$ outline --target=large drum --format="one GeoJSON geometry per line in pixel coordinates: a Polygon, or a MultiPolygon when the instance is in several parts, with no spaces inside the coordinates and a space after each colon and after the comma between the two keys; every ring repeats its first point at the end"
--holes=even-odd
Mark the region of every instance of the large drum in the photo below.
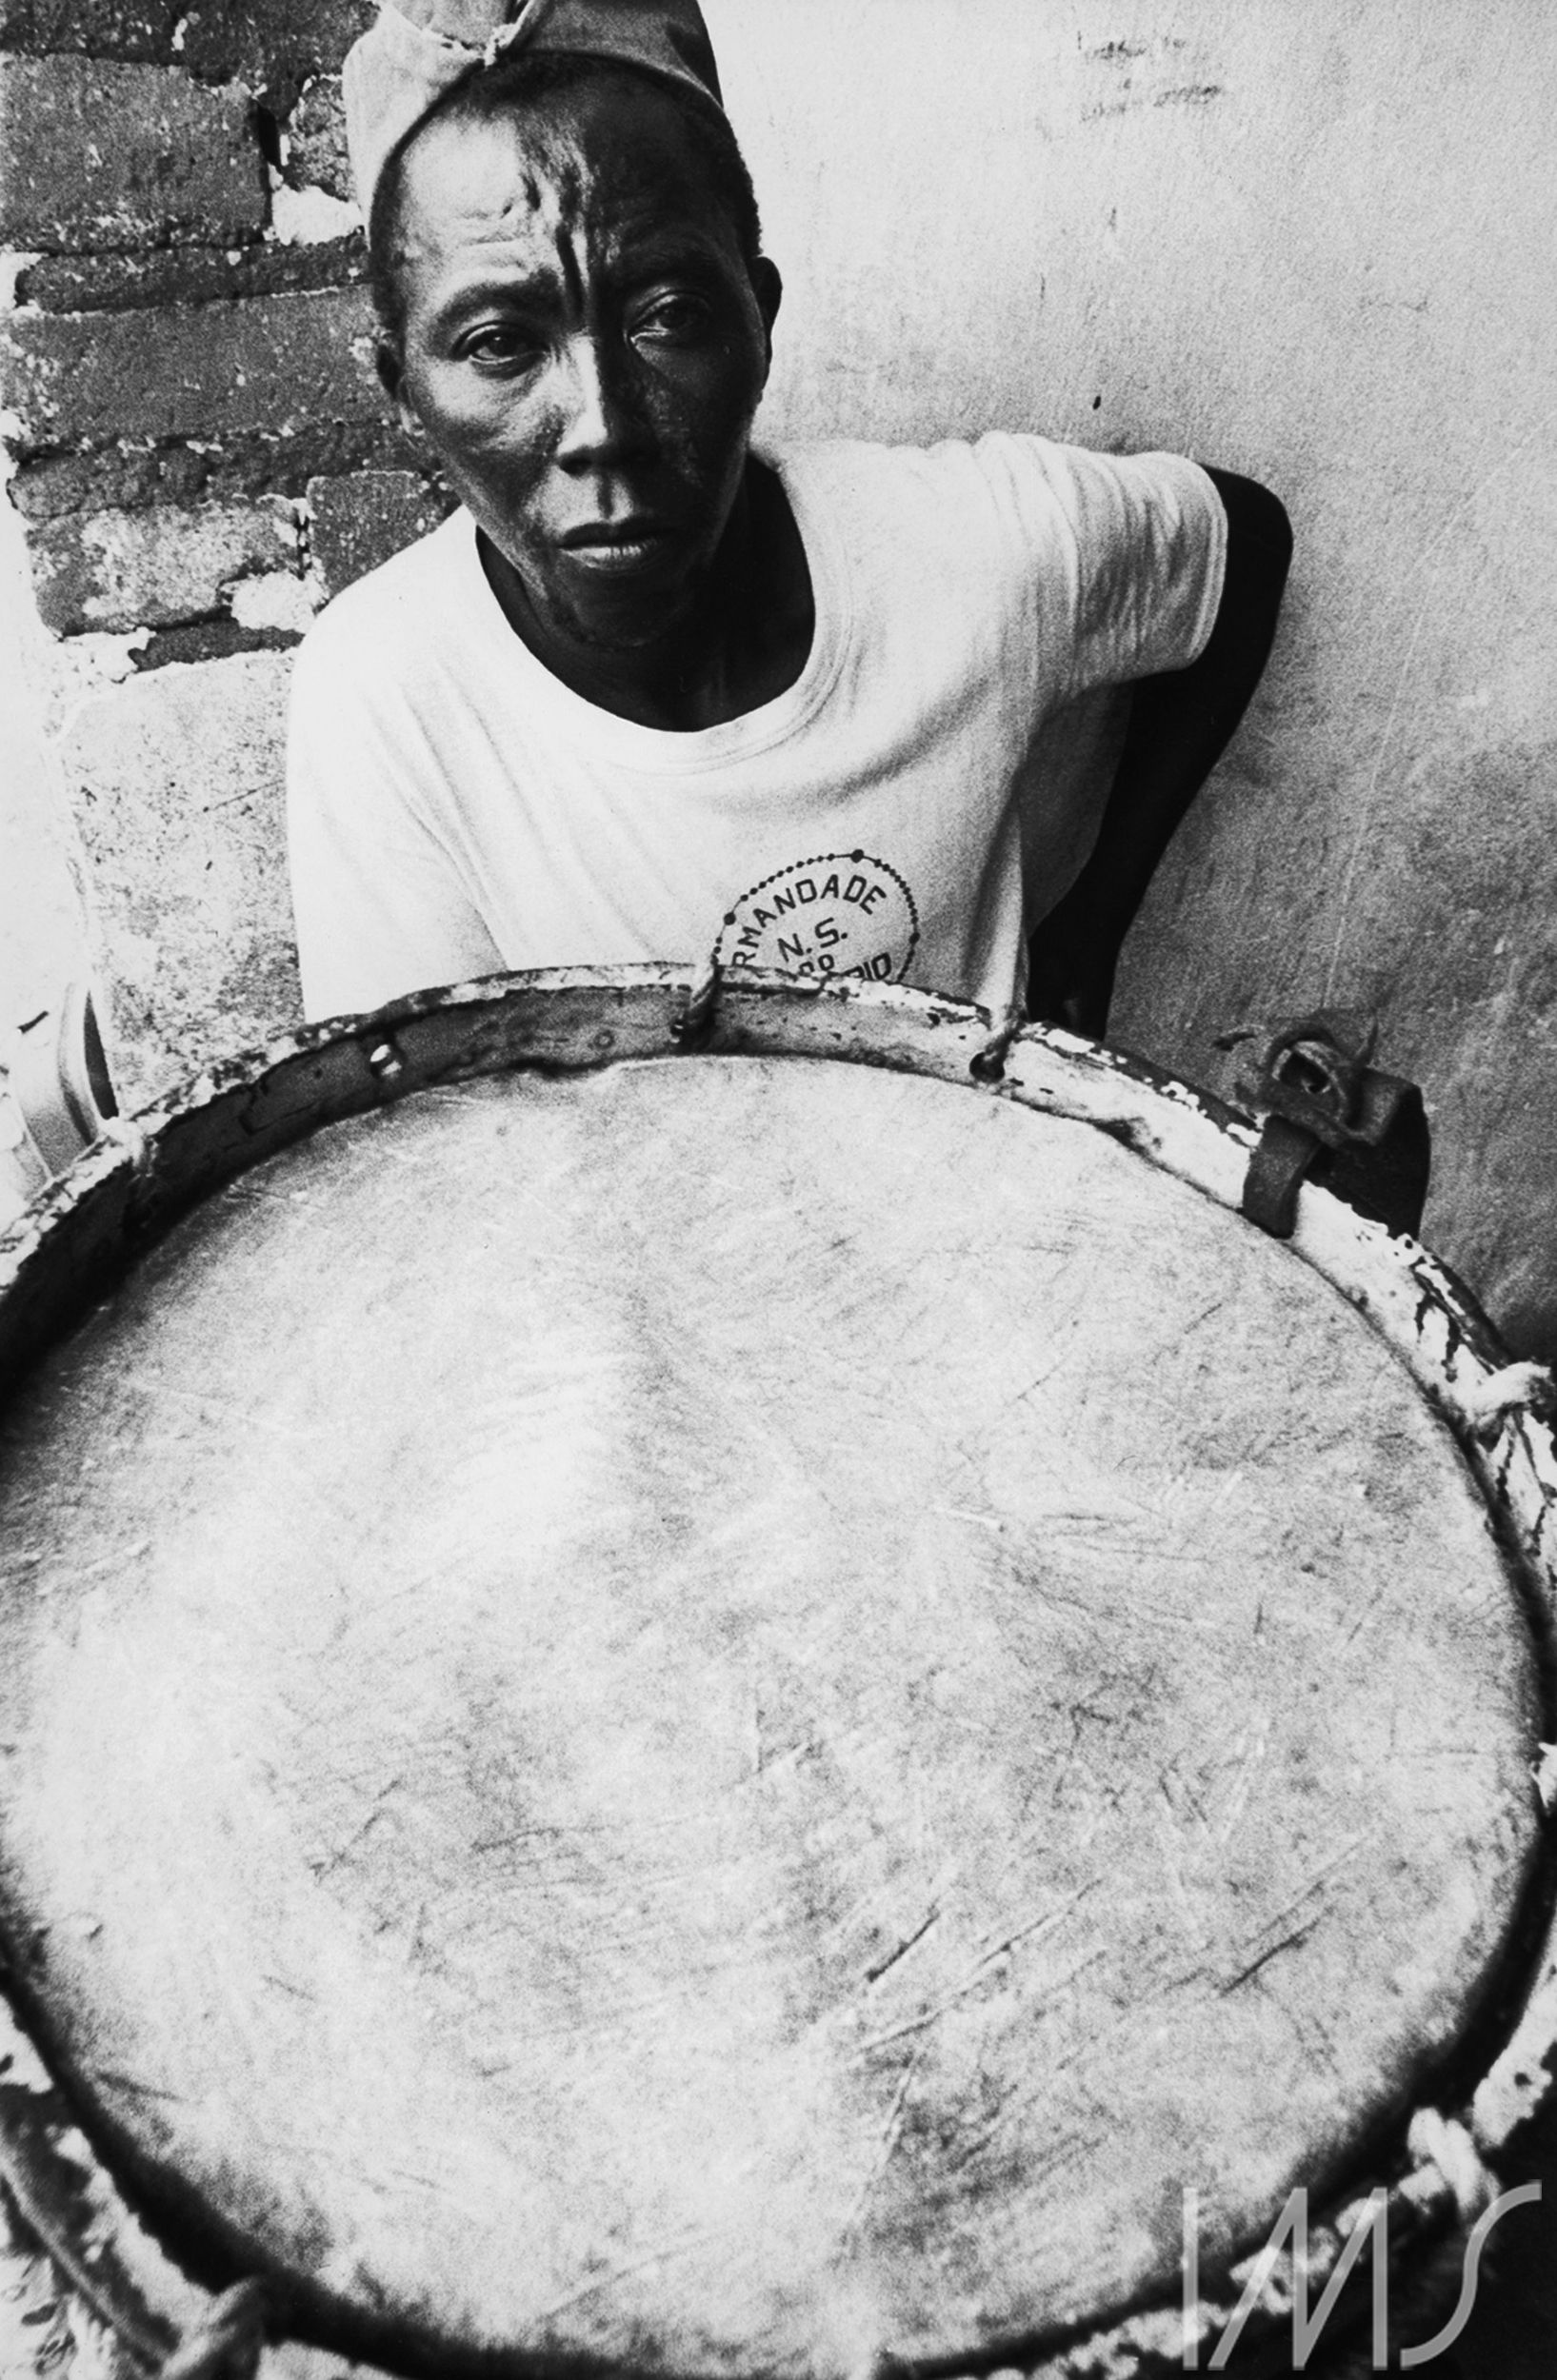
{"type": "Polygon", "coordinates": [[[0,1911],[16,2026],[0,2101],[10,2187],[90,2298],[147,2360],[198,2328],[212,2291],[258,2275],[270,2335],[409,2373],[641,2372],[845,2380],[888,2367],[1170,2370],[1209,2355],[1257,2248],[1304,2187],[1315,2292],[1366,2210],[1398,2258],[1475,2219],[1557,2029],[1536,1763],[1548,1737],[1553,1451],[1467,1302],[1423,1253],[1307,1187],[1288,1247],[1235,1213],[1253,1136],[1179,1085],[1091,1046],[897,991],[744,982],[709,998],[651,969],[485,983],[324,1029],[216,1071],[89,1157],[0,1243],[10,1398],[0,1450],[0,1911]]]}

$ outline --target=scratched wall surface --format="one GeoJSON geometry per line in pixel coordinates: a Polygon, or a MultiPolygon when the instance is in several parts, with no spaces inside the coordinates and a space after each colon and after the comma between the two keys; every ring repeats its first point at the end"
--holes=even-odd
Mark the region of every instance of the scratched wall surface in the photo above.
{"type": "MultiPolygon", "coordinates": [[[[1557,338],[1549,289],[1557,209],[1547,116],[1557,78],[1557,18],[1535,0],[1204,0],[1191,11],[1139,0],[707,0],[732,114],[749,148],[788,291],[769,417],[775,429],[919,438],[1005,424],[1120,446],[1171,445],[1268,478],[1294,514],[1299,557],[1275,664],[1241,740],[1165,866],[1131,950],[1116,1021],[1121,1036],[1202,1080],[1221,1081],[1217,1031],[1326,1000],[1379,1008],[1386,1061],[1424,1081],[1438,1139],[1428,1236],[1462,1269],[1522,1351],[1557,1353],[1557,1268],[1547,1223],[1557,1142],[1557,959],[1550,929],[1557,705],[1549,666],[1557,578],[1557,338]]],[[[309,280],[307,234],[336,277],[357,271],[315,185],[337,188],[332,84],[314,27],[309,52],[279,97],[244,54],[225,64],[290,127],[253,285],[309,280]]],[[[162,1010],[179,1028],[135,1048],[137,1080],[180,1070],[200,1040],[230,1043],[238,1021],[178,1009],[190,984],[251,982],[242,1039],[283,977],[284,910],[271,865],[262,942],[248,952],[232,900],[170,918],[162,1010]]],[[[251,679],[268,670],[277,717],[286,653],[201,663],[207,737],[231,713],[255,818],[273,817],[279,754],[255,729],[251,679]]],[[[144,690],[110,688],[95,757],[137,815],[144,690]]],[[[292,474],[316,579],[327,519],[302,464],[292,474]]],[[[67,319],[84,266],[67,259],[32,283],[67,319]]],[[[317,357],[314,379],[351,428],[353,471],[373,441],[317,357]]],[[[126,911],[143,950],[160,877],[150,863],[126,911]]],[[[183,669],[168,630],[144,627],[136,659],[183,669]]],[[[185,772],[163,799],[171,817],[203,808],[185,772]]],[[[385,533],[392,544],[420,526],[409,496],[385,533]]],[[[137,845],[121,838],[113,862],[128,888],[137,845]]],[[[189,310],[227,320],[228,298],[189,310]]]]}
{"type": "Polygon", "coordinates": [[[1557,1255],[1549,1219],[1557,1156],[1557,334],[1550,299],[1557,211],[1548,120],[1557,76],[1557,18],[1531,0],[1447,0],[1430,8],[1352,0],[1208,0],[1188,10],[1142,0],[864,0],[843,11],[829,0],[707,0],[735,114],[764,197],[770,248],[788,278],[769,419],[787,429],[916,438],[1011,425],[1120,447],[1168,445],[1268,479],[1293,514],[1299,552],[1277,654],[1256,711],[1163,871],[1133,942],[1114,1026],[1121,1038],[1205,1081],[1222,1081],[1213,1036],[1246,1018],[1329,1002],[1378,1007],[1386,1061],[1424,1081],[1434,1118],[1437,1176],[1427,1236],[1467,1277],[1522,1351],[1557,1353],[1557,1255]]]}

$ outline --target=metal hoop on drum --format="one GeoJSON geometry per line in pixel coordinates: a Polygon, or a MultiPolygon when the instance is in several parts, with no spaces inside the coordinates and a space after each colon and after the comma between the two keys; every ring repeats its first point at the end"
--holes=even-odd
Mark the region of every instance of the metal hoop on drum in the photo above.
{"type": "MultiPolygon", "coordinates": [[[[48,2245],[88,2308],[113,2326],[132,2365],[187,2373],[233,2370],[253,2348],[258,2299],[212,2297],[260,2275],[271,2334],[389,2366],[488,2371],[644,2361],[692,2370],[937,2370],[1019,2360],[1059,2374],[1108,2356],[1110,2370],[1180,2370],[1192,2340],[1200,2361],[1227,2328],[1281,2192],[1308,2156],[1328,2212],[1309,2232],[1311,2292],[1347,2262],[1347,2242],[1381,2190],[1392,2253],[1467,2231],[1481,2211],[1508,2142],[1547,2087],[1545,2058],[1557,2037],[1549,1871],[1528,1789],[1545,1720],[1557,1478],[1551,1437],[1530,1410],[1539,1383],[1530,1367],[1509,1366],[1466,1292],[1421,1249],[1306,1186],[1288,1250],[1235,1220],[1255,1135],[1230,1114],[1153,1068],[1074,1039],[926,997],[838,983],[738,978],[689,985],[669,968],[555,972],[499,980],[400,1002],[381,1015],[310,1030],[212,1070],[79,1161],[0,1240],[0,1357],[19,1386],[10,1407],[5,1515],[23,1547],[11,1563],[0,1624],[34,1697],[10,1699],[0,1767],[0,1915],[16,2009],[0,2042],[0,2168],[27,2223],[48,2245]],[[328,1975],[332,1957],[364,2019],[391,2020],[401,1988],[412,1994],[443,1957],[475,1959],[481,1987],[532,1992],[536,2027],[556,2019],[546,1955],[527,1952],[512,1971],[469,1943],[509,1925],[502,1894],[561,1912],[566,1954],[578,1966],[589,1929],[566,1934],[567,1895],[607,1890],[582,1852],[554,1848],[614,1828],[633,1853],[627,1892],[639,1959],[653,1956],[662,1923],[674,1956],[655,1987],[694,1969],[694,1936],[713,1976],[699,2019],[749,2062],[734,2071],[785,2085],[754,2116],[689,2034],[652,2089],[687,2094],[689,2117],[656,2101],[622,2120],[661,2131],[660,2159],[641,2187],[610,2160],[585,2181],[575,2119],[566,2112],[515,2182],[490,2138],[472,2148],[470,2172],[369,2175],[349,2203],[349,2239],[337,2253],[328,2225],[339,2210],[289,2193],[285,2172],[255,2184],[251,2138],[274,2112],[268,2087],[246,2071],[229,2112],[234,2141],[212,2138],[220,2111],[165,2112],[182,2094],[159,2069],[149,2080],[110,2064],[113,2045],[155,2068],[169,2049],[129,1988],[165,1973],[134,1941],[82,1813],[60,1808],[70,1747],[59,1738],[84,1685],[111,1731],[116,1678],[121,1699],[170,1692],[162,1649],[145,1650],[138,1613],[170,1632],[175,1662],[206,1660],[213,1610],[200,1567],[99,1521],[95,1499],[118,1497],[157,1431],[145,1423],[161,1399],[184,1398],[206,1433],[212,1390],[166,1376],[225,1309],[241,1341],[242,1298],[258,1279],[252,1249],[285,1242],[287,1218],[338,1211],[388,1235],[351,1294],[382,1321],[384,1269],[398,1263],[409,1229],[438,1242],[437,1218],[464,1198],[489,1251],[520,1196],[538,1220],[503,1294],[510,1299],[502,1332],[483,1339],[486,1288],[457,1304],[468,1339],[439,1380],[498,1365],[463,1486],[482,1496],[529,1430],[537,1450],[524,1507],[528,1527],[552,1496],[558,1560],[580,1577],[614,1577],[642,1516],[631,1503],[615,1538],[594,1530],[614,1458],[558,1486],[557,1470],[592,1439],[597,1384],[608,1374],[658,1412],[647,1449],[641,1413],[628,1430],[666,1508],[652,1522],[650,1553],[711,1602],[652,1587],[634,1625],[668,1639],[689,1609],[699,1625],[655,1667],[611,1671],[597,1714],[621,1732],[614,1767],[583,1776],[588,1807],[575,1826],[551,1813],[499,1847],[502,1887],[451,1904],[453,1950],[428,1946],[396,1895],[461,1822],[547,1804],[540,1773],[515,1782],[527,1737],[506,1735],[495,1703],[489,1774],[471,1735],[459,1776],[441,1769],[422,1809],[394,1806],[401,1781],[369,1778],[367,1804],[321,1766],[316,1786],[322,1850],[274,1829],[310,1889],[347,1868],[376,1831],[400,1847],[349,1909],[349,1942],[332,1902],[327,1928],[303,1947],[317,1967],[280,1976],[277,1989],[306,1993],[305,1973],[328,1975]],[[1202,2090],[1228,2054],[1219,2027],[1239,2023],[1310,1938],[1340,1918],[1347,1865],[1373,1857],[1346,1840],[1290,1906],[1278,1894],[1243,1932],[1218,1912],[1204,1842],[1221,1827],[1234,1900],[1288,1854],[1279,1838],[1255,1847],[1238,1833],[1259,1762],[1248,1749],[1196,1766],[1175,1696],[1187,1689],[1148,1664],[1130,1668],[1115,1613],[1129,1601],[1144,1528],[1128,1498],[1163,1482],[1139,1443],[1157,1427],[1158,1374],[1190,1348],[1187,1404],[1163,1424],[1176,1448],[1187,1430],[1211,1487],[1186,1487],[1188,1518],[1169,1555],[1191,1583],[1178,1603],[1157,1575],[1174,1642],[1222,1660],[1222,1636],[1296,1633],[1352,1595],[1342,1555],[1372,1527],[1333,1497],[1388,1502],[1394,1479],[1439,1461],[1458,1517],[1443,1571],[1369,1579],[1398,1643],[1400,1616],[1448,1649],[1444,1671],[1412,1693],[1447,1694],[1461,1643],[1470,1646],[1465,1690],[1504,1742],[1466,1788],[1464,1824],[1484,1827],[1479,1864],[1443,1890],[1446,1853],[1416,1844],[1396,1863],[1455,1906],[1447,1934],[1404,1902],[1370,1914],[1395,1963],[1380,1994],[1410,2004],[1378,2054],[1389,2069],[1371,2086],[1349,2080],[1353,2139],[1297,2119],[1285,2164],[1248,2179],[1244,2200],[1227,2196],[1225,2172],[1250,2163],[1180,2100],[1152,2101],[1146,2149],[1108,2143],[1145,2106],[1175,2026],[1200,2059],[1202,2090]],[[1312,1483],[1314,1522],[1294,1520],[1288,1591],[1277,1613],[1267,1604],[1209,1625],[1192,1584],[1206,1537],[1267,1456],[1258,1445],[1240,1467],[1238,1412],[1195,1337],[1230,1293],[1355,1368],[1375,1439],[1312,1483]],[[714,1538],[689,1551],[681,1442],[728,1458],[709,1442],[709,1372],[732,1382],[756,1332],[777,1348],[769,1366],[791,1441],[774,1504],[714,1514],[714,1538]],[[460,2269],[451,2287],[459,2303],[447,2338],[406,2253],[416,2208],[450,2192],[477,2225],[483,2191],[540,2210],[546,2291],[460,2269]],[[1133,1263],[1143,1240],[1129,1183],[1151,1175],[1172,1232],[1217,1267],[1184,1304],[1184,1264],[1148,1250],[1146,1278],[1176,1312],[1155,1321],[1153,1308],[1091,1353],[1076,1353],[1075,1267],[1133,1263]],[[849,1390],[848,1365],[866,1373],[828,1491],[867,1540],[837,1576],[831,1521],[821,1512],[760,1572],[761,1594],[709,1586],[781,1537],[782,1499],[810,1493],[807,1464],[826,1467],[834,1438],[814,1409],[849,1390]],[[1139,1877],[1118,1884],[1138,1822],[1128,1775],[1110,1800],[1085,1748],[1088,1727],[1140,1754],[1143,1728],[1172,1731],[1178,1766],[1141,1772],[1139,1790],[1163,1801],[1167,1863],[1155,1862],[1158,1908],[1139,1877]],[[1180,2209],[1129,2197],[1139,2179],[1127,2170],[1157,2159],[1160,2199],[1179,2153],[1187,2186],[1196,2156],[1223,2193],[1188,2329],[1175,2278],[1180,2209]],[[1083,2034],[1108,2019],[1136,2092],[1112,2109],[1112,2133],[1066,2139],[1055,2113],[1086,2103],[1053,2079],[1093,2053],[1083,2034]],[[766,1907],[742,1898],[742,1862],[787,1890],[802,1869],[820,1898],[799,1909],[805,1956],[763,1944],[769,1966],[748,1956],[766,1907]],[[1112,1955],[1084,1913],[1114,1892],[1110,1921],[1148,1941],[1178,1927],[1174,1954],[1130,1972],[1139,1992],[1082,1980],[1112,1955]],[[681,2151],[716,2109],[740,2155],[708,2149],[720,2189],[736,2208],[723,2234],[665,2145],[681,2151]],[[902,1417],[886,1411],[895,1383],[910,1407],[904,1501],[916,1506],[908,1537],[865,1477],[902,1417]],[[688,1843],[721,1881],[714,1916],[643,1854],[654,1832],[688,1843]],[[63,1552],[44,1533],[64,1466],[82,1461],[79,1408],[101,1435],[90,1458],[113,1475],[72,1498],[63,1552]],[[1111,2174],[1035,2283],[1045,2243],[1021,2226],[1066,2190],[1086,2192],[1089,2173],[1111,2174]],[[645,1337],[645,1251],[656,1230],[687,1350],[645,1337]],[[612,1165],[598,1235],[577,1240],[569,1199],[582,1155],[612,1165]],[[661,2274],[738,2267],[735,2285],[706,2319],[661,2274]],[[514,1372],[515,1316],[561,1334],[549,1373],[514,1372]],[[781,1309],[831,1300],[839,1344],[825,1360],[781,1309]],[[863,1282],[849,1236],[864,1211],[879,1218],[891,1247],[863,1282]],[[908,1682],[891,1694],[847,1642],[851,1628],[880,1639],[908,1682]],[[680,1677],[665,1727],[633,1704],[631,1681],[680,1677]],[[1050,1726],[1017,1785],[989,1779],[1028,1727],[1050,1726]],[[1480,1964],[1440,2022],[1441,1968],[1474,1944],[1480,1964]],[[196,1319],[184,1330],[147,1318],[163,1281],[190,1296],[196,1319]],[[1092,1702],[1074,1692],[1060,1719],[1043,1664],[1068,1661],[1068,1688],[1090,1662],[1092,1702]],[[710,1777],[757,1809],[749,1840],[711,1798],[710,1777]],[[371,1931],[365,1911],[397,1947],[390,1984],[356,1938],[371,1931]],[[1003,1867],[990,1814],[1014,1812],[1024,1864],[1003,1867]],[[968,1312],[982,1354],[959,1346],[931,1292],[968,1312]],[[361,2191],[401,2193],[383,2233],[362,2213],[361,2191]],[[836,1812],[858,1867],[827,1868],[824,1851],[836,1812]],[[495,1153],[515,1169],[495,1195],[469,1187],[495,1153]],[[690,1705],[722,1705],[689,1767],[690,1705]],[[579,2210],[625,2205],[617,2231],[580,2229],[579,2210]],[[750,1760],[735,1742],[742,1696],[755,1696],[750,1760]],[[915,1806],[900,1828],[877,1807],[890,1785],[915,1806]],[[1043,2090],[1013,2061],[1012,2041],[1035,2043],[1043,2090]],[[992,2247],[975,2244],[957,2191],[978,2203],[992,2247]],[[716,1314],[702,1286],[718,1271],[738,1311],[716,1314]],[[586,1311],[592,1270],[609,1275],[609,1311],[586,1311]],[[770,2192],[777,2250],[749,2237],[770,2192]],[[930,1224],[909,1226],[914,1181],[928,1180],[930,1224]],[[1153,1999],[1176,2013],[1142,2032],[1130,2006],[1153,1999]],[[637,1200],[662,1197],[645,1243],[633,1240],[637,1200]],[[822,2146],[794,2135],[789,2110],[802,2100],[822,2146]],[[965,1760],[974,1717],[998,1756],[965,1760]],[[247,1264],[232,1311],[220,1262],[247,1264]],[[959,1835],[952,1802],[986,1796],[959,1835]],[[535,1884],[537,1839],[558,1873],[535,1884]],[[1063,1438],[1044,1496],[1031,1485],[1063,1438]],[[72,1597],[67,1625],[37,1617],[72,1597]],[[1083,1854],[1095,1838],[1106,1854],[1094,1876],[1083,1854]],[[964,1699],[937,1706],[951,1670],[964,1699]],[[967,1433],[953,1462],[938,1431],[967,1433]],[[89,1586],[84,1551],[108,1545],[89,1586]],[[875,1339],[858,1313],[887,1307],[875,1339]],[[923,1500],[961,1480],[959,1503],[923,1500]],[[763,1597],[792,1599],[782,1626],[763,1597]],[[1114,2233],[1107,2251],[1088,2244],[1091,2229],[1114,2233]],[[1042,1275],[1041,1295],[1023,1288],[1024,1271],[1042,1275]]],[[[591,2060],[618,2093],[655,2060],[640,2032],[628,2046],[597,2006],[578,2018],[592,2059],[561,2061],[505,2104],[614,2117],[591,2060]]],[[[276,1647],[254,1617],[254,1597],[235,1616],[231,1661],[200,1671],[201,1693],[225,1678],[236,1708],[266,1661],[299,1692],[295,1648],[276,1647]]],[[[164,1748],[116,1743],[126,1791],[170,1792],[194,1775],[164,1748]]],[[[1280,1738],[1281,1793],[1262,1810],[1278,1831],[1316,1784],[1302,1727],[1280,1738]]],[[[464,1688],[490,1692],[476,1656],[502,1630],[502,1597],[486,1601],[461,1643],[464,1688]]],[[[394,1704],[398,1754],[422,1758],[447,1714],[394,1704]]],[[[515,2045],[488,2009],[458,2053],[478,2073],[515,2045]]],[[[200,1455],[259,1527],[249,1456],[200,1455]]],[[[434,2130],[409,2049],[383,2090],[416,2112],[412,2134],[434,2130]]],[[[1356,1755],[1335,1794],[1374,1791],[1366,1714],[1341,1741],[1356,1755]]],[[[616,1619],[564,1616],[605,1672],[616,1619]]],[[[289,1379],[239,1425],[286,1431],[289,1379]]],[[[1268,2020],[1279,2033],[1326,2024],[1301,1994],[1268,2020]]],[[[343,1586],[340,1626],[349,1637],[377,1589],[343,1586]]],[[[1267,2342],[1287,2303],[1277,2285],[1244,2343],[1267,2342]]],[[[491,1656],[508,1678],[532,1640],[506,1636],[491,1656]]],[[[250,1791],[212,1782],[230,1833],[250,1791]]],[[[527,1627],[565,1627],[528,1582],[527,1627]]],[[[456,1548],[472,1577],[492,1550],[470,1539],[456,1548]]],[[[417,2057],[432,2040],[425,2010],[407,2032],[417,2057]]],[[[310,2350],[284,2348],[279,2370],[315,2368],[310,2350]]],[[[288,2040],[245,2004],[262,2045],[288,2040]]],[[[1283,1348],[1268,1341],[1255,1373],[1280,1369],[1283,1348]]],[[[213,1887],[179,1882],[182,1912],[213,1887]]],[[[217,1999],[206,2029],[240,2020],[217,1999]]],[[[276,1845],[246,1843],[245,1857],[269,1859],[276,1845]]],[[[381,1362],[405,1351],[391,1327],[381,1362]]],[[[527,1704],[527,1725],[561,1726],[527,1704]]]]}

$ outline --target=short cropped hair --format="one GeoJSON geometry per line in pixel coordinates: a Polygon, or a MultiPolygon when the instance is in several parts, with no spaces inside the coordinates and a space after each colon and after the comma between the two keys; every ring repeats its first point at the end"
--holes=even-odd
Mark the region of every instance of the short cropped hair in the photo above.
{"type": "Polygon", "coordinates": [[[624,62],[556,52],[510,57],[455,86],[396,147],[384,165],[372,200],[369,228],[369,284],[382,336],[398,354],[404,340],[406,303],[401,284],[399,244],[406,154],[424,124],[444,117],[483,125],[517,113],[533,103],[565,94],[603,76],[623,76],[635,85],[648,82],[678,109],[712,203],[728,216],[743,260],[749,269],[763,253],[760,217],[750,175],[729,120],[711,104],[706,106],[677,86],[624,62]]]}

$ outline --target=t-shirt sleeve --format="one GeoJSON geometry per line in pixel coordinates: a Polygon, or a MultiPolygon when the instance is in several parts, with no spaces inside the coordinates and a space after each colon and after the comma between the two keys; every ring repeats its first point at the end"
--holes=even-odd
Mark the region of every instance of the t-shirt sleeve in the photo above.
{"type": "Polygon", "coordinates": [[[1067,701],[1097,687],[1187,667],[1199,657],[1212,630],[1222,594],[1228,533],[1225,511],[1210,477],[1188,458],[1161,452],[1120,458],[1031,437],[996,435],[980,442],[981,457],[999,491],[1017,544],[1015,558],[1031,606],[1042,677],[1050,701],[1067,701]]]}
{"type": "Polygon", "coordinates": [[[455,865],[410,797],[391,709],[354,682],[327,643],[310,638],[299,652],[292,684],[288,743],[288,832],[290,879],[305,1012],[310,1020],[373,1009],[409,992],[501,971],[505,963],[455,865]]]}

